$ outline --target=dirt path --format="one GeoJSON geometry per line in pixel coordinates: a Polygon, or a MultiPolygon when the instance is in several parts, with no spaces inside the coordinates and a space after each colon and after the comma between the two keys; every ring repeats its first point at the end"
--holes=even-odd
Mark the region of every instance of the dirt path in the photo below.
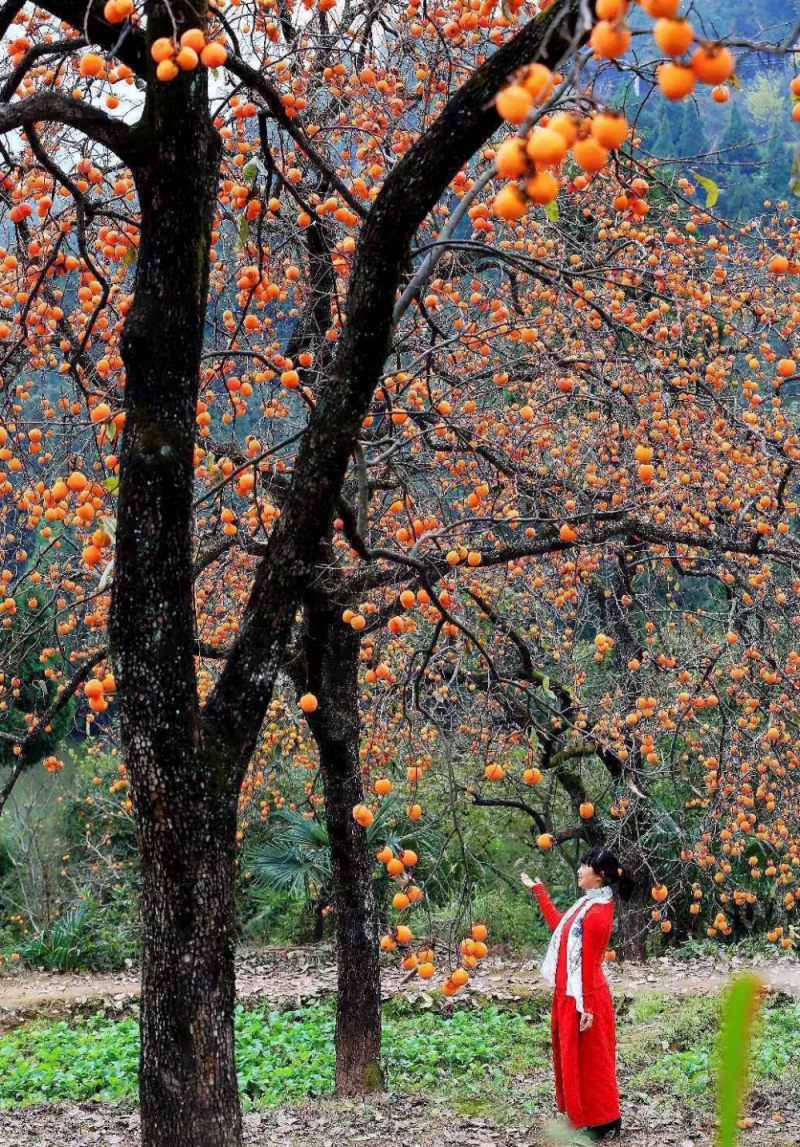
{"type": "MultiPolygon", "coordinates": [[[[664,956],[644,964],[606,965],[614,994],[643,991],[679,994],[707,994],[717,992],[733,974],[756,970],[770,989],[800,998],[800,959],[792,957],[746,960],[721,954],[716,958],[676,960],[664,956]]],[[[139,978],[133,971],[122,974],[85,974],[23,973],[0,976],[0,1023],[6,1027],[29,1015],[101,1007],[109,1011],[123,1011],[139,998],[139,978]]],[[[237,986],[240,1000],[263,999],[278,1006],[305,1001],[335,992],[336,969],[326,949],[289,949],[247,954],[239,959],[237,986]]],[[[496,957],[489,958],[466,990],[500,999],[511,999],[545,989],[535,962],[496,957]]],[[[384,996],[388,997],[401,993],[414,997],[425,989],[419,980],[391,966],[383,971],[384,996]]]]}

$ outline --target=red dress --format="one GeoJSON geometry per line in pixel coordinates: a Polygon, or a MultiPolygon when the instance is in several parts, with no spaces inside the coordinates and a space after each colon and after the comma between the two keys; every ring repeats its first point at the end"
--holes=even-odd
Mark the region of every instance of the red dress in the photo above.
{"type": "MultiPolygon", "coordinates": [[[[558,1110],[565,1113],[575,1128],[598,1126],[615,1121],[620,1115],[616,1065],[615,1015],[610,992],[602,967],[603,957],[609,941],[613,924],[613,907],[611,902],[593,905],[583,916],[582,980],[585,1012],[594,1014],[593,1024],[587,1031],[579,1032],[579,1016],[574,998],[566,995],[566,950],[571,914],[561,933],[551,1020],[556,1098],[558,1110]]],[[[554,931],[564,914],[554,906],[543,884],[536,884],[533,890],[548,925],[554,931]]]]}

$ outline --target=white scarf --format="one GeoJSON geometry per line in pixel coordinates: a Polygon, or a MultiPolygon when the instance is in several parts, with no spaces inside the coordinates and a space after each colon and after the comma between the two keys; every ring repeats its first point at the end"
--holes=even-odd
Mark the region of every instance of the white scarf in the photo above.
{"type": "Polygon", "coordinates": [[[544,961],[541,966],[541,972],[551,987],[555,987],[558,959],[563,928],[567,920],[577,908],[577,912],[572,921],[567,941],[566,957],[567,965],[566,995],[575,999],[577,1011],[583,1013],[582,957],[583,937],[582,918],[593,905],[609,903],[613,897],[613,889],[608,885],[587,891],[563,916],[552,935],[544,961]]]}

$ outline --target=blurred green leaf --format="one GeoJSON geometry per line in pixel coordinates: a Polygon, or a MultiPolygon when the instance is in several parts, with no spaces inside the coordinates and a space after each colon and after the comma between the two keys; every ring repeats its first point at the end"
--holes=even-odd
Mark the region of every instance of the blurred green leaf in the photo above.
{"type": "Polygon", "coordinates": [[[718,1101],[719,1124],[716,1147],[735,1147],[738,1133],[737,1125],[746,1095],[753,1022],[760,996],[761,984],[757,976],[749,975],[738,979],[731,985],[724,1009],[719,1048],[718,1101]]]}

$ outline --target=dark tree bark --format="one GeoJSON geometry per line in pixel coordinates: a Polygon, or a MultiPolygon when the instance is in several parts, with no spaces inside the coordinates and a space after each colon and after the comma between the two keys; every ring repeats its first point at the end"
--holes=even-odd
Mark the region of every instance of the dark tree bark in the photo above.
{"type": "MultiPolygon", "coordinates": [[[[149,1147],[233,1147],[240,1142],[241,1129],[234,1055],[233,901],[237,787],[222,760],[203,749],[199,734],[199,708],[194,659],[196,649],[191,516],[195,419],[208,283],[212,217],[218,177],[219,141],[208,114],[207,69],[199,69],[169,84],[150,83],[142,123],[137,127],[133,168],[141,209],[141,234],[134,299],[123,333],[122,351],[126,372],[126,427],[122,438],[117,543],[110,629],[111,645],[118,684],[121,737],[136,809],[142,870],[143,924],[140,1089],[143,1141],[149,1147]]],[[[151,37],[172,32],[156,14],[148,29],[151,37]]]]}
{"type": "Polygon", "coordinates": [[[636,886],[629,900],[617,899],[617,912],[618,954],[621,959],[644,960],[647,955],[647,939],[649,928],[650,899],[646,873],[640,873],[636,886]]]}
{"type": "Polygon", "coordinates": [[[364,799],[360,754],[360,728],[358,675],[360,635],[341,623],[341,609],[329,600],[315,599],[308,609],[303,638],[305,687],[321,700],[319,708],[308,720],[317,745],[325,795],[326,825],[330,842],[338,972],[336,1036],[336,1086],[338,1095],[359,1095],[382,1089],[384,1080],[380,1065],[381,1029],[381,1002],[378,927],[373,875],[375,864],[367,844],[366,831],[353,819],[352,808],[364,799]]]}

